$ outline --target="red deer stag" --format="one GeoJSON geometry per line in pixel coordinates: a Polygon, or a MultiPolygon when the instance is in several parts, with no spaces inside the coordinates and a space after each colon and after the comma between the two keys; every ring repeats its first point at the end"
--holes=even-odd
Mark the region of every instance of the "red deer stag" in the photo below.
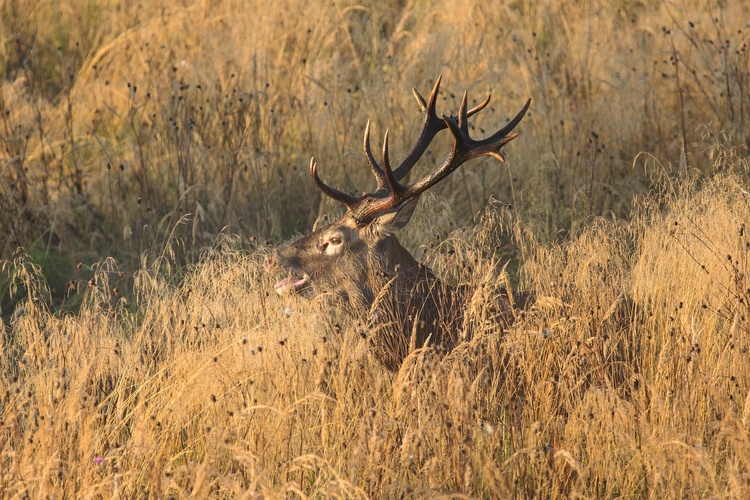
{"type": "MultiPolygon", "coordinates": [[[[469,136],[468,118],[488,106],[490,96],[473,109],[467,110],[467,93],[464,94],[457,116],[437,115],[435,107],[441,80],[439,76],[427,100],[414,89],[414,94],[422,112],[422,130],[414,146],[400,165],[392,169],[389,158],[387,130],[383,140],[382,167],[371,153],[368,122],[364,135],[364,153],[377,182],[377,189],[361,196],[353,196],[324,184],[318,176],[317,164],[311,159],[310,172],[315,185],[326,195],[345,205],[348,210],[343,217],[279,249],[267,262],[268,270],[280,267],[289,274],[275,285],[276,292],[281,295],[304,291],[310,293],[328,292],[338,298],[368,325],[368,334],[374,355],[387,369],[396,370],[410,351],[426,344],[449,350],[456,345],[462,328],[464,309],[470,295],[466,286],[453,287],[437,279],[430,269],[416,261],[412,255],[400,245],[394,234],[408,223],[421,194],[445,178],[466,161],[482,156],[492,156],[503,162],[505,157],[499,150],[518,135],[510,133],[528,111],[530,100],[508,124],[485,140],[475,140],[469,136]],[[427,176],[410,185],[399,183],[415,165],[435,136],[447,127],[453,136],[453,146],[444,162],[427,176]]],[[[501,305],[500,321],[509,326],[514,317],[510,299],[507,295],[506,303],[501,305]]],[[[524,308],[531,297],[526,292],[512,295],[516,307],[524,308]]]]}

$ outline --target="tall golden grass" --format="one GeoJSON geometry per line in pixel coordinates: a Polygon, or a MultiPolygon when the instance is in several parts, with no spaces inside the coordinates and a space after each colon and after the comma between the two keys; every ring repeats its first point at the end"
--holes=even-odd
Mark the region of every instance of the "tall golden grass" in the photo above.
{"type": "MultiPolygon", "coordinates": [[[[0,231],[2,334],[0,346],[0,495],[36,497],[472,496],[483,497],[747,497],[750,489],[750,334],[748,129],[748,7],[741,2],[412,2],[191,2],[0,2],[0,53],[5,75],[0,93],[0,231]],[[441,72],[445,83],[438,111],[455,113],[463,88],[476,100],[492,90],[493,102],[475,121],[475,136],[499,126],[530,96],[534,101],[503,166],[481,161],[465,166],[426,198],[403,238],[442,278],[478,289],[467,313],[476,335],[444,358],[419,350],[392,376],[368,354],[366,332],[343,313],[303,299],[284,301],[269,295],[273,281],[261,265],[275,240],[308,230],[319,216],[334,209],[316,193],[304,169],[313,153],[327,182],[348,189],[366,189],[370,180],[359,149],[366,119],[379,134],[390,126],[395,152],[407,150],[419,117],[408,89],[426,91],[441,72]],[[538,303],[505,332],[485,321],[493,285],[509,281],[538,294],[538,303]],[[491,196],[515,204],[512,212],[486,200],[491,196]]],[[[440,158],[442,142],[426,155],[427,164],[440,158]]]]}
{"type": "MultiPolygon", "coordinates": [[[[5,495],[239,496],[270,495],[377,496],[456,494],[484,496],[745,496],[748,492],[750,359],[748,355],[748,238],[744,221],[750,220],[749,196],[736,174],[720,174],[708,182],[680,181],[660,198],[644,197],[631,223],[601,218],[566,243],[550,246],[536,242],[522,222],[510,222],[507,213],[487,208],[478,226],[457,232],[429,260],[445,276],[469,261],[480,263],[462,279],[477,286],[503,278],[501,266],[487,266],[498,241],[512,233],[524,249],[523,283],[541,297],[538,304],[504,334],[491,324],[475,328],[475,337],[441,360],[427,351],[414,353],[394,377],[370,358],[361,328],[304,300],[283,302],[266,294],[272,284],[262,270],[262,251],[241,251],[233,238],[222,239],[176,284],[154,269],[141,270],[136,279],[137,308],[132,311],[111,291],[120,271],[111,260],[98,266],[77,315],[56,316],[44,304],[49,295],[36,268],[22,256],[5,265],[15,284],[28,292],[5,330],[2,363],[2,487],[5,495]],[[633,297],[635,314],[619,314],[622,293],[633,297]]],[[[478,320],[487,303],[479,300],[468,314],[478,320]]]]}
{"type": "MultiPolygon", "coordinates": [[[[748,141],[748,90],[747,7],[741,2],[706,4],[702,1],[658,2],[417,2],[277,2],[272,9],[261,2],[35,2],[32,7],[13,0],[0,2],[3,79],[0,120],[3,132],[2,211],[2,256],[8,259],[19,245],[29,250],[39,262],[51,254],[68,256],[69,265],[115,252],[135,270],[143,253],[158,254],[176,226],[188,261],[221,230],[277,239],[307,230],[319,215],[330,210],[306,178],[305,167],[314,154],[329,182],[353,190],[367,189],[370,181],[361,153],[361,136],[368,118],[377,137],[390,126],[393,154],[408,150],[420,117],[409,91],[413,86],[425,93],[439,73],[445,78],[438,112],[455,113],[464,88],[474,102],[493,92],[491,107],[475,119],[475,135],[497,128],[532,96],[534,105],[510,151],[509,169],[483,160],[448,181],[437,190],[456,207],[458,218],[475,213],[490,194],[515,203],[549,240],[577,232],[588,217],[610,212],[627,217],[632,195],[646,190],[657,167],[637,154],[644,151],[677,169],[707,168],[703,137],[725,131],[740,145],[748,141]]],[[[432,164],[444,154],[437,146],[426,157],[432,164]]]]}

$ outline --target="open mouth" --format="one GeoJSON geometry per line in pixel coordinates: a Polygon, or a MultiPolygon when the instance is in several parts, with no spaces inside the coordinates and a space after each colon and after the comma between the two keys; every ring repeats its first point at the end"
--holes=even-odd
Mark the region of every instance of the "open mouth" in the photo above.
{"type": "Polygon", "coordinates": [[[298,292],[309,284],[309,276],[306,274],[301,277],[295,276],[293,275],[278,282],[274,287],[277,294],[282,295],[286,295],[298,292]]]}

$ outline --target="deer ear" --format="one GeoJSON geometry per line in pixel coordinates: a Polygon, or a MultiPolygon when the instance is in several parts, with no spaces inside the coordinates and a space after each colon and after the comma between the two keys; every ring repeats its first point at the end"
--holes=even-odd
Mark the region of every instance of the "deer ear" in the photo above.
{"type": "Polygon", "coordinates": [[[403,204],[394,211],[385,213],[376,219],[377,228],[384,233],[393,233],[403,228],[409,221],[413,214],[420,196],[414,198],[403,204]]]}

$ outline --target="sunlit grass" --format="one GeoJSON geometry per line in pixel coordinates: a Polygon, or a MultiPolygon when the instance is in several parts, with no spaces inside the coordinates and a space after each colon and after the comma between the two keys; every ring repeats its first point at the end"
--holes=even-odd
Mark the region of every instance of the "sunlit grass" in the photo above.
{"type": "MultiPolygon", "coordinates": [[[[230,1],[187,3],[38,2],[32,7],[0,0],[0,55],[4,77],[0,91],[0,319],[0,490],[4,496],[113,497],[303,496],[380,497],[455,495],[486,497],[747,497],[750,477],[749,253],[748,124],[748,11],[741,1],[707,7],[704,2],[468,2],[278,2],[272,7],[230,1]],[[400,239],[441,277],[476,290],[466,312],[472,338],[443,358],[428,350],[414,352],[395,375],[382,368],[368,351],[367,333],[345,314],[316,301],[277,298],[262,262],[278,241],[309,230],[318,217],[339,210],[317,193],[305,169],[314,154],[326,183],[355,192],[373,187],[360,149],[365,122],[371,119],[374,144],[389,127],[394,157],[409,149],[420,116],[409,89],[427,92],[439,73],[444,77],[438,112],[455,113],[464,88],[475,101],[492,92],[492,104],[472,121],[477,138],[498,128],[531,97],[533,106],[507,149],[508,163],[473,161],[427,195],[400,239]],[[507,284],[537,293],[538,303],[505,332],[487,319],[498,289],[507,284]]],[[[450,146],[438,140],[417,170],[424,171],[441,159],[450,146]]]]}
{"type": "MultiPolygon", "coordinates": [[[[568,243],[551,247],[524,240],[523,285],[539,294],[540,302],[503,335],[492,323],[474,323],[474,338],[442,359],[427,351],[410,356],[395,376],[372,360],[358,326],[305,300],[282,301],[266,293],[272,286],[261,265],[264,249],[241,251],[233,239],[223,239],[175,284],[145,269],[137,277],[138,312],[131,312],[112,294],[108,279],[119,274],[110,261],[99,267],[76,316],[52,316],[43,303],[48,294],[33,267],[21,257],[5,268],[28,293],[7,328],[3,346],[3,480],[7,493],[60,493],[220,495],[252,492],[387,496],[451,491],[477,495],[492,494],[672,495],[677,490],[689,495],[746,494],[747,455],[748,329],[748,237],[741,221],[749,220],[747,196],[735,175],[721,175],[701,187],[685,180],[673,186],[677,191],[658,200],[644,197],[631,224],[601,219],[568,243]]],[[[506,212],[488,208],[479,226],[449,239],[456,252],[433,255],[435,270],[444,275],[464,257],[482,256],[469,280],[474,286],[503,276],[485,265],[502,234],[524,239],[524,223],[510,220],[506,212]]]]}

